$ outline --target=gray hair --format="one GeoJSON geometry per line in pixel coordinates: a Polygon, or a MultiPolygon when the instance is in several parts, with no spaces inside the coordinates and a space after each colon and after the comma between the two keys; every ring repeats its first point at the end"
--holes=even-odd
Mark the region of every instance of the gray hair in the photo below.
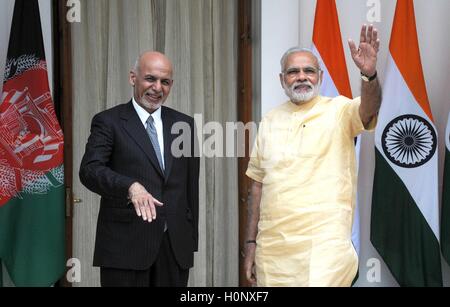
{"type": "Polygon", "coordinates": [[[139,69],[140,65],[139,61],[140,61],[141,56],[139,55],[137,58],[133,67],[133,72],[137,73],[139,69]]]}
{"type": "Polygon", "coordinates": [[[289,55],[294,53],[303,52],[309,53],[316,59],[319,66],[319,70],[321,70],[321,62],[311,49],[299,47],[291,47],[293,48],[289,48],[283,55],[280,62],[281,66],[281,72],[285,71],[284,70],[286,61],[289,55]]]}

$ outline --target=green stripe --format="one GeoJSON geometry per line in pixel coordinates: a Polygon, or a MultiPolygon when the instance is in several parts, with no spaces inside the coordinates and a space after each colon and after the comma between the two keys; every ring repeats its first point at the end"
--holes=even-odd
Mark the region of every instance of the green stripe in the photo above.
{"type": "Polygon", "coordinates": [[[0,208],[0,257],[7,268],[11,278],[16,286],[49,286],[53,284],[63,275],[65,268],[65,225],[64,186],[51,189],[46,195],[30,194],[23,194],[22,199],[16,198],[10,200],[7,204],[0,208]]]}
{"type": "Polygon", "coordinates": [[[439,244],[431,229],[404,184],[376,148],[376,164],[372,199],[371,234],[371,242],[383,259],[398,282],[401,286],[442,286],[442,280],[439,244]]]}
{"type": "Polygon", "coordinates": [[[444,171],[443,190],[442,204],[441,219],[441,245],[442,253],[446,261],[450,266],[450,152],[447,148],[446,154],[444,171]]]}

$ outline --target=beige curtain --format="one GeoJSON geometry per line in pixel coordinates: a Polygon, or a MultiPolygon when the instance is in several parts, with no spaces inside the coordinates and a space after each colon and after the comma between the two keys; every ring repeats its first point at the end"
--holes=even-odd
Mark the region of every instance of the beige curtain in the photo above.
{"type": "MultiPolygon", "coordinates": [[[[109,107],[128,101],[131,97],[131,88],[128,83],[128,73],[139,53],[149,49],[164,52],[173,61],[175,83],[166,105],[190,115],[199,114],[203,117],[203,122],[219,121],[225,128],[225,122],[237,120],[236,100],[237,58],[237,0],[231,0],[85,0],[81,2],[81,22],[73,24],[73,68],[74,91],[74,195],[84,201],[75,207],[74,226],[74,256],[82,261],[81,282],[74,285],[89,286],[99,286],[98,269],[92,267],[92,259],[99,200],[98,196],[90,192],[80,184],[77,174],[87,138],[89,134],[90,122],[94,114],[109,107]]],[[[194,267],[190,275],[189,286],[238,286],[238,241],[237,160],[233,158],[201,158],[200,195],[200,232],[199,251],[196,255],[194,267]]]]}

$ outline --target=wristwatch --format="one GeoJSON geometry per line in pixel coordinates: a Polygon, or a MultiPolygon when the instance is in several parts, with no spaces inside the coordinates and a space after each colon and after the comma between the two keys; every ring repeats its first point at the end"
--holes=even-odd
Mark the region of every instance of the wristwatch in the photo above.
{"type": "Polygon", "coordinates": [[[369,76],[366,75],[361,72],[361,77],[363,81],[368,82],[372,81],[372,80],[376,79],[377,75],[377,73],[376,71],[374,75],[369,77],[369,76]]]}

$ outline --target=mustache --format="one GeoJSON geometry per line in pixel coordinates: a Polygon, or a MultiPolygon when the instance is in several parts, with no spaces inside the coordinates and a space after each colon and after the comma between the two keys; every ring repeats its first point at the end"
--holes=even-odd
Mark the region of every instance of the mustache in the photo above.
{"type": "Polygon", "coordinates": [[[151,91],[148,91],[144,92],[143,96],[149,95],[155,97],[159,98],[163,98],[163,94],[162,92],[160,93],[152,93],[151,91]]]}
{"type": "Polygon", "coordinates": [[[291,85],[291,89],[294,90],[295,90],[300,87],[303,86],[307,86],[310,88],[308,89],[313,89],[314,85],[309,81],[297,81],[291,85]]]}

